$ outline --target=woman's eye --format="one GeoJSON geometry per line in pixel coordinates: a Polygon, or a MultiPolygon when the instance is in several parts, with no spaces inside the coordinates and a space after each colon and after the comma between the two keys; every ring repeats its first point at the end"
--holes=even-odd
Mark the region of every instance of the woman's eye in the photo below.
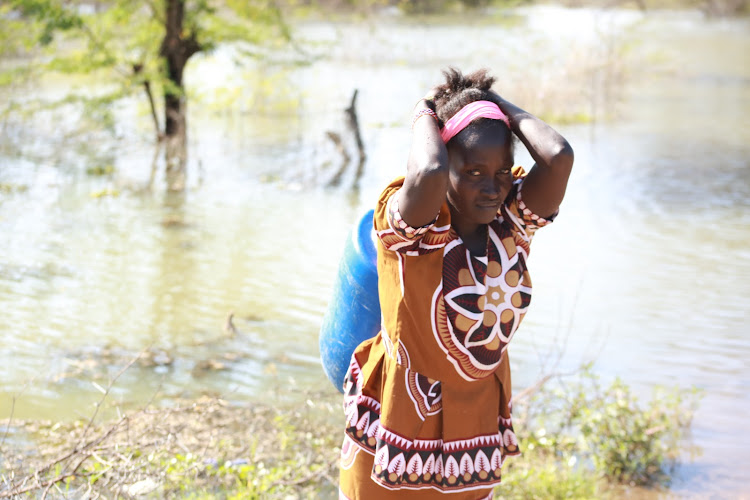
{"type": "Polygon", "coordinates": [[[499,175],[507,175],[511,173],[511,169],[509,168],[505,169],[503,169],[498,172],[499,175]]]}
{"type": "Polygon", "coordinates": [[[468,172],[470,176],[477,176],[481,175],[481,172],[477,169],[473,169],[468,172]]]}

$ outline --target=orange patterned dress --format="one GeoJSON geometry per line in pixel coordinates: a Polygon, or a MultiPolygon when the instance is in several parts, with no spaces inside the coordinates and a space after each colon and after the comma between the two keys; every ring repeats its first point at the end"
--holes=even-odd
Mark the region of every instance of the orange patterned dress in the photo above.
{"type": "Polygon", "coordinates": [[[445,492],[451,500],[491,498],[493,486],[500,482],[504,458],[520,453],[511,418],[511,378],[506,348],[528,309],[532,288],[526,264],[534,231],[550,222],[528,211],[521,198],[524,171],[516,166],[514,185],[506,203],[489,226],[485,256],[472,256],[451,226],[448,205],[444,204],[434,223],[422,228],[409,228],[401,218],[393,195],[403,186],[403,177],[390,184],[380,196],[374,216],[374,227],[380,241],[378,248],[379,295],[382,313],[381,333],[356,347],[344,382],[346,426],[340,466],[340,499],[434,498],[445,492]]]}

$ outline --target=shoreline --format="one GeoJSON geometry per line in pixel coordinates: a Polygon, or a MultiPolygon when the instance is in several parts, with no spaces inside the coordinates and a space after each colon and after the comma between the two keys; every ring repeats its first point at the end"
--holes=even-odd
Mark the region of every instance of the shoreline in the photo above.
{"type": "MultiPolygon", "coordinates": [[[[116,405],[118,418],[100,419],[97,409],[105,407],[110,384],[91,417],[68,422],[45,420],[3,420],[0,428],[0,498],[39,494],[96,496],[109,495],[132,497],[151,495],[174,498],[229,496],[248,498],[315,498],[335,496],[344,416],[340,406],[341,394],[331,392],[302,394],[299,406],[279,409],[268,404],[234,404],[215,396],[175,401],[168,407],[154,407],[152,402],[139,410],[121,413],[116,405]]],[[[557,383],[572,375],[549,376],[516,395],[514,416],[523,455],[507,462],[498,491],[506,499],[541,498],[656,498],[669,490],[670,477],[697,401],[696,391],[675,390],[656,394],[651,402],[644,405],[621,380],[606,387],[585,367],[565,384],[569,391],[561,395],[557,383]]]]}

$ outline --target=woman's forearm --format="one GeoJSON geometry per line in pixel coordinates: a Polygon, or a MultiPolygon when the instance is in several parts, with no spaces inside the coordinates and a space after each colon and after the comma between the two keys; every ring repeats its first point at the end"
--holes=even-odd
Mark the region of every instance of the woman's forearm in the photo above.
{"type": "Polygon", "coordinates": [[[508,116],[512,131],[523,143],[536,163],[530,170],[524,183],[523,192],[523,200],[529,209],[540,216],[547,217],[555,213],[564,197],[568,181],[574,161],[574,151],[566,139],[550,126],[538,118],[505,100],[499,97],[499,105],[502,111],[508,116]]]}
{"type": "Polygon", "coordinates": [[[567,140],[554,129],[538,118],[515,105],[501,98],[499,103],[501,109],[509,118],[512,130],[525,146],[538,166],[570,171],[573,163],[573,150],[567,140]]]}
{"type": "MultiPolygon", "coordinates": [[[[433,116],[425,115],[420,117],[414,122],[412,142],[407,167],[407,173],[403,188],[399,194],[399,209],[405,222],[414,227],[418,227],[432,222],[446,198],[449,172],[449,163],[447,151],[441,137],[437,121],[433,116]]],[[[415,109],[415,114],[423,109],[431,109],[425,100],[421,100],[415,109]]]]}

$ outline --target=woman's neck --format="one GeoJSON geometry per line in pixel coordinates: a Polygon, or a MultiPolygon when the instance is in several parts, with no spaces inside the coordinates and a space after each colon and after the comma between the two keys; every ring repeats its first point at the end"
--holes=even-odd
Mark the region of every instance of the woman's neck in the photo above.
{"type": "Polygon", "coordinates": [[[452,206],[449,206],[451,214],[451,226],[462,240],[472,255],[479,256],[485,255],[487,242],[487,225],[464,220],[464,218],[454,210],[452,206]]]}

